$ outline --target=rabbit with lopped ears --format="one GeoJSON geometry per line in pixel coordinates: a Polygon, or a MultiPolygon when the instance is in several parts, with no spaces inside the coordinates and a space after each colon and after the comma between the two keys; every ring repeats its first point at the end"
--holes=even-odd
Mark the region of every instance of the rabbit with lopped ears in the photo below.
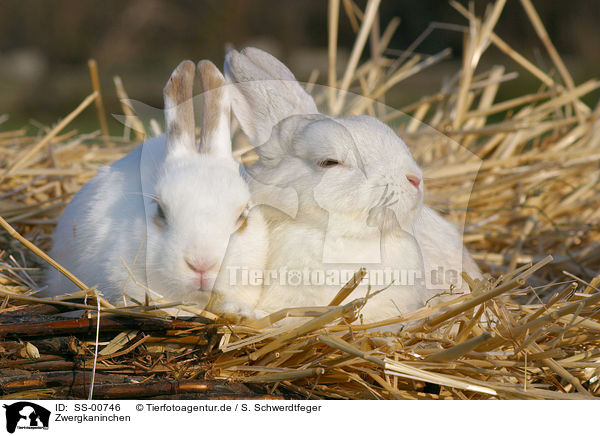
{"type": "MultiPolygon", "coordinates": [[[[230,107],[228,87],[221,72],[210,61],[201,61],[197,67],[203,89],[202,130],[200,144],[196,145],[193,101],[193,85],[196,67],[191,61],[183,61],[173,72],[164,89],[166,135],[150,139],[110,166],[102,168],[74,197],[61,216],[53,238],[52,256],[89,286],[96,286],[109,301],[122,305],[153,300],[184,303],[202,309],[211,301],[211,310],[239,317],[254,318],[254,308],[262,291],[262,285],[240,283],[230,278],[229,269],[237,270],[241,268],[264,269],[268,247],[267,228],[260,211],[254,208],[249,188],[238,163],[233,157],[230,135],[230,107]]],[[[56,295],[73,291],[72,283],[51,267],[47,272],[47,294],[56,295]]],[[[175,308],[170,313],[179,313],[175,308]]]]}
{"type": "Polygon", "coordinates": [[[374,322],[401,315],[419,308],[444,291],[470,292],[459,273],[465,270],[472,278],[482,278],[479,269],[463,245],[461,235],[453,225],[423,203],[424,193],[423,174],[406,145],[387,125],[370,116],[330,117],[319,113],[313,99],[301,86],[287,67],[264,51],[250,47],[239,52],[232,50],[226,55],[225,76],[232,84],[232,111],[260,157],[258,163],[249,169],[251,190],[269,225],[270,241],[267,269],[287,276],[267,283],[257,309],[267,314],[287,307],[327,305],[335,297],[348,273],[366,266],[370,279],[356,289],[350,298],[363,297],[377,288],[384,289],[369,299],[361,313],[363,322],[374,322]],[[383,282],[370,289],[376,275],[384,276],[383,282]]]}

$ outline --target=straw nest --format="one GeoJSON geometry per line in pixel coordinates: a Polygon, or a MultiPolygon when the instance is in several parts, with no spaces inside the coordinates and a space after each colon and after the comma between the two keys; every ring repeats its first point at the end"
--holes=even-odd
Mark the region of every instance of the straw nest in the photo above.
{"type": "MultiPolygon", "coordinates": [[[[42,286],[41,276],[54,224],[67,201],[103,165],[112,163],[136,146],[127,128],[123,138],[107,137],[95,63],[90,63],[93,91],[78,108],[41,136],[27,136],[24,130],[0,132],[0,223],[5,230],[0,233],[0,398],[48,398],[87,397],[93,384],[93,398],[224,398],[271,397],[324,399],[549,399],[592,398],[600,393],[598,370],[600,366],[599,215],[600,106],[591,108],[580,99],[600,86],[598,79],[576,85],[556,52],[530,0],[520,0],[552,63],[552,71],[546,73],[510,47],[494,30],[505,2],[497,1],[480,18],[456,2],[451,4],[466,18],[465,26],[449,26],[465,33],[462,67],[439,91],[395,112],[372,103],[383,102],[389,89],[449,55],[448,50],[429,57],[413,52],[432,27],[400,56],[390,56],[386,48],[399,20],[394,20],[380,33],[377,17],[379,0],[370,0],[363,12],[351,1],[330,0],[330,66],[335,66],[338,19],[348,17],[358,36],[342,78],[330,67],[327,84],[341,91],[327,91],[322,97],[334,112],[345,105],[341,92],[353,89],[370,98],[350,107],[351,111],[373,114],[394,124],[425,170],[429,202],[456,223],[465,222],[464,240],[488,277],[484,282],[468,279],[472,292],[388,321],[408,321],[399,333],[372,332],[355,320],[363,301],[352,299],[352,289],[365,273],[361,269],[330,305],[307,313],[300,307],[289,314],[309,316],[309,321],[292,327],[271,327],[285,312],[250,325],[230,323],[204,311],[190,319],[170,319],[156,307],[115,308],[92,294],[78,302],[38,299],[34,291],[42,286]],[[518,65],[518,74],[531,75],[541,82],[536,92],[505,101],[496,101],[498,87],[515,76],[500,65],[485,71],[478,65],[490,45],[496,47],[518,65]],[[98,107],[100,131],[85,135],[69,129],[70,122],[93,103],[98,107]],[[371,45],[371,58],[360,62],[367,40],[371,45]]],[[[143,128],[127,106],[123,106],[138,136],[143,128]]],[[[119,97],[127,97],[118,77],[115,82],[119,97]]]]}

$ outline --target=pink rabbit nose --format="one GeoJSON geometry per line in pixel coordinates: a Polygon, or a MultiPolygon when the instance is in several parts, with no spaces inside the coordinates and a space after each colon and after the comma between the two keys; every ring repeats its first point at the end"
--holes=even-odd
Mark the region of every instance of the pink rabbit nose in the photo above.
{"type": "Polygon", "coordinates": [[[408,175],[410,176],[406,176],[410,184],[417,188],[419,187],[421,181],[419,177],[408,175]]]}
{"type": "Polygon", "coordinates": [[[189,268],[193,271],[201,275],[206,273],[212,269],[216,265],[217,261],[207,259],[191,261],[186,258],[186,263],[189,268]]]}

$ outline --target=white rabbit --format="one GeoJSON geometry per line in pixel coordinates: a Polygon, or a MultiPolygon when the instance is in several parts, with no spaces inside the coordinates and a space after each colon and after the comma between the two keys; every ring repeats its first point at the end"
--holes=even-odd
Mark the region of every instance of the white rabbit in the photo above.
{"type": "MultiPolygon", "coordinates": [[[[267,313],[287,307],[328,305],[351,273],[363,265],[368,268],[373,291],[393,283],[389,288],[371,298],[362,310],[363,322],[381,321],[422,307],[431,298],[454,287],[457,292],[469,292],[459,273],[464,270],[476,279],[481,277],[479,269],[463,246],[460,234],[455,227],[423,203],[424,190],[422,173],[403,141],[385,124],[370,116],[334,118],[319,114],[314,101],[303,89],[288,69],[274,57],[256,48],[246,48],[241,52],[229,51],[225,64],[225,76],[235,85],[232,91],[232,110],[259,156],[259,162],[248,170],[252,180],[250,184],[256,202],[264,204],[263,213],[270,227],[270,250],[266,268],[278,276],[267,280],[257,309],[267,313]],[[341,270],[347,274],[336,283],[335,272],[341,270]]],[[[369,287],[365,284],[354,291],[351,298],[366,296],[369,287]]]]}
{"type": "MultiPolygon", "coordinates": [[[[217,311],[251,317],[263,287],[229,279],[229,269],[238,270],[242,267],[263,270],[268,248],[267,227],[259,211],[253,208],[248,187],[239,165],[232,156],[230,133],[230,103],[224,77],[210,61],[200,61],[198,68],[203,87],[203,125],[200,146],[196,146],[192,92],[195,68],[191,61],[184,61],[173,72],[164,90],[166,135],[148,140],[126,156],[108,167],[102,168],[74,197],[59,220],[51,253],[54,258],[89,286],[96,285],[109,301],[130,304],[123,294],[143,303],[147,292],[149,297],[191,304],[204,308],[213,290],[219,292],[217,311]]],[[[52,267],[48,272],[48,294],[55,295],[74,290],[72,284],[52,267]]]]}

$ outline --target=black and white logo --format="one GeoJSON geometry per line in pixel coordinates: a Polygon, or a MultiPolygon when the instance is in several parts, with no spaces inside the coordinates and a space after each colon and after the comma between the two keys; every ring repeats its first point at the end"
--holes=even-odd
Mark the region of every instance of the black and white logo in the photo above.
{"type": "Polygon", "coordinates": [[[9,433],[14,433],[16,429],[48,429],[51,412],[43,407],[31,402],[21,401],[8,405],[4,405],[6,417],[6,428],[9,433]]]}

